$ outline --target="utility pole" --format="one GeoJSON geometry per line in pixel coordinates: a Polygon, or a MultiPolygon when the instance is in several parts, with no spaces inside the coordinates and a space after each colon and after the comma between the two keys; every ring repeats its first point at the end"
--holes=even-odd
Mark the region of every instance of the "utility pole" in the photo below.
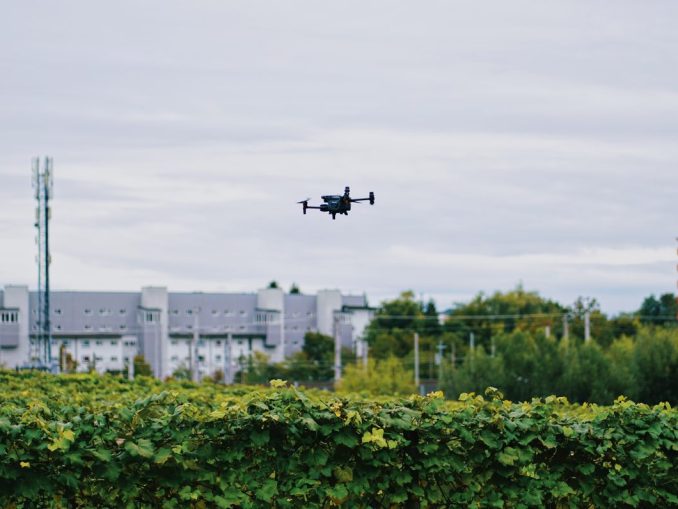
{"type": "Polygon", "coordinates": [[[563,339],[568,339],[569,337],[569,326],[568,317],[566,313],[564,316],[563,314],[563,339]]]}
{"type": "Polygon", "coordinates": [[[226,381],[227,384],[233,384],[234,378],[233,370],[232,351],[232,334],[228,332],[227,336],[226,347],[226,353],[225,357],[227,360],[226,381]]]}
{"type": "Polygon", "coordinates": [[[585,342],[589,342],[591,338],[590,321],[590,311],[586,311],[584,316],[585,324],[585,342]]]}
{"type": "Polygon", "coordinates": [[[419,336],[416,331],[414,334],[414,377],[415,385],[417,392],[419,389],[420,382],[419,361],[419,336]]]}
{"type": "Polygon", "coordinates": [[[341,367],[342,369],[341,360],[341,342],[339,322],[339,315],[335,314],[334,317],[334,328],[335,350],[334,355],[334,373],[335,389],[337,384],[341,379],[341,367]]]}
{"type": "Polygon", "coordinates": [[[198,344],[199,340],[199,311],[200,307],[193,310],[194,320],[193,329],[193,337],[191,347],[191,373],[193,382],[199,382],[200,378],[199,373],[198,344]]]}
{"type": "Polygon", "coordinates": [[[363,348],[362,353],[362,361],[363,369],[367,371],[368,365],[368,353],[369,347],[368,342],[364,339],[362,339],[363,348]]]}
{"type": "Polygon", "coordinates": [[[470,332],[469,339],[469,348],[472,352],[474,350],[475,346],[475,337],[473,332],[470,332]]]}
{"type": "Polygon", "coordinates": [[[444,355],[443,357],[444,350],[446,347],[446,345],[442,343],[442,340],[440,340],[437,347],[438,351],[437,358],[438,356],[438,384],[442,378],[443,364],[444,355]]]}
{"type": "Polygon", "coordinates": [[[545,336],[546,338],[550,338],[551,329],[550,325],[546,325],[545,328],[545,336]]]}
{"type": "Polygon", "coordinates": [[[48,202],[53,196],[53,162],[51,158],[45,157],[43,166],[41,171],[39,158],[34,158],[32,164],[32,184],[35,191],[35,198],[37,202],[35,225],[37,232],[36,240],[38,247],[38,332],[35,346],[31,355],[37,358],[37,362],[44,368],[51,369],[51,333],[50,310],[50,271],[51,257],[49,247],[49,222],[51,218],[51,210],[48,202]]]}

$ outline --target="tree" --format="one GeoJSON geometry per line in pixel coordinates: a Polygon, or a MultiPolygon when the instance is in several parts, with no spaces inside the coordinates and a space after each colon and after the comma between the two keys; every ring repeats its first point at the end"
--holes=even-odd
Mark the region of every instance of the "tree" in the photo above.
{"type": "Polygon", "coordinates": [[[562,344],[563,352],[564,370],[559,383],[558,394],[566,396],[570,401],[581,403],[586,402],[602,404],[610,404],[618,395],[612,393],[610,384],[611,364],[601,347],[596,342],[581,343],[574,341],[567,341],[562,344]]]}
{"type": "Polygon", "coordinates": [[[449,314],[445,326],[445,330],[456,335],[463,341],[467,341],[472,332],[477,345],[483,346],[488,351],[491,347],[491,337],[505,332],[509,333],[516,329],[533,332],[542,331],[548,326],[555,335],[562,335],[562,321],[561,317],[567,310],[557,302],[543,298],[536,292],[525,291],[519,284],[515,289],[505,293],[496,292],[490,296],[480,293],[467,304],[457,304],[449,314]]]}
{"type": "Polygon", "coordinates": [[[295,284],[297,283],[293,283],[289,291],[289,293],[293,295],[297,295],[301,294],[300,288],[295,284]]]}
{"type": "Polygon", "coordinates": [[[372,396],[385,395],[404,395],[416,393],[413,370],[404,367],[402,361],[392,356],[382,360],[369,359],[367,368],[361,365],[347,365],[342,378],[336,389],[340,392],[363,392],[372,396]]]}
{"type": "Polygon", "coordinates": [[[188,366],[184,362],[175,369],[171,375],[173,379],[178,380],[191,380],[191,371],[188,366]]]}
{"type": "Polygon", "coordinates": [[[678,400],[678,331],[674,328],[644,327],[639,333],[636,339],[632,360],[633,377],[637,386],[637,398],[642,402],[650,404],[666,401],[676,404],[678,400]]]}
{"type": "Polygon", "coordinates": [[[273,280],[268,284],[268,288],[271,289],[275,289],[279,288],[277,281],[273,280]]]}
{"type": "Polygon", "coordinates": [[[139,354],[134,356],[133,360],[134,376],[152,376],[152,370],[150,365],[146,361],[143,355],[139,354]]]}
{"type": "Polygon", "coordinates": [[[438,320],[438,313],[433,300],[425,304],[415,300],[414,293],[409,290],[401,293],[398,299],[383,302],[381,306],[376,312],[374,318],[367,327],[365,335],[373,356],[379,359],[385,359],[392,355],[403,357],[409,355],[413,347],[413,336],[415,332],[420,334],[420,342],[425,343],[427,337],[437,337],[441,334],[442,330],[438,320]]]}
{"type": "Polygon", "coordinates": [[[458,397],[461,393],[470,392],[483,393],[487,387],[498,387],[501,391],[505,384],[505,375],[503,359],[500,355],[493,357],[487,354],[482,346],[467,353],[461,366],[456,367],[448,363],[443,371],[443,375],[439,385],[445,394],[454,398],[458,397]]]}
{"type": "Polygon", "coordinates": [[[662,325],[668,323],[674,323],[678,317],[678,304],[676,300],[676,296],[670,293],[666,293],[661,295],[658,300],[653,294],[645,298],[638,312],[642,322],[647,324],[662,325]]]}

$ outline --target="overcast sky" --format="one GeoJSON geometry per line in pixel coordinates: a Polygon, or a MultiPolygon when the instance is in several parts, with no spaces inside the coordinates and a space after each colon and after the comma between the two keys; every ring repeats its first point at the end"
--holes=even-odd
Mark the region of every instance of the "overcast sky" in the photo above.
{"type": "Polygon", "coordinates": [[[408,288],[446,308],[481,291],[509,290],[518,284],[569,305],[578,295],[596,297],[608,313],[637,309],[645,295],[675,291],[678,224],[678,2],[668,1],[352,1],[17,1],[0,0],[0,285],[36,283],[30,159],[40,154],[54,157],[55,189],[52,228],[52,281],[55,289],[131,290],[147,285],[168,286],[170,290],[253,291],[275,278],[286,288],[294,281],[306,292],[331,287],[366,294],[373,305],[408,288]],[[341,192],[349,184],[355,196],[376,192],[376,206],[363,205],[336,220],[312,210],[304,217],[297,200],[341,192]]]}

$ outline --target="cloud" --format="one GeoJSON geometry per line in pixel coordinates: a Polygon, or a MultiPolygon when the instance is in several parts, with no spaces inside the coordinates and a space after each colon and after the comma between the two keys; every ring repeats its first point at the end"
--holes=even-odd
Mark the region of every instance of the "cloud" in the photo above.
{"type": "Polygon", "coordinates": [[[0,32],[0,240],[0,283],[31,283],[35,279],[29,159],[38,154],[54,156],[56,175],[53,229],[54,282],[60,288],[133,290],[147,283],[185,290],[252,290],[274,279],[312,289],[335,287],[368,293],[374,302],[408,288],[437,298],[443,307],[475,292],[511,288],[519,281],[565,302],[583,294],[598,296],[607,310],[635,309],[647,294],[674,290],[675,201],[678,123],[676,6],[674,2],[541,5],[526,1],[467,5],[445,2],[348,2],[320,6],[308,1],[223,3],[205,2],[117,2],[115,7],[73,0],[55,5],[21,1],[5,11],[0,32]],[[374,190],[377,206],[357,206],[348,218],[331,219],[316,213],[302,216],[296,200],[341,191],[348,184],[357,196],[374,190]]]}

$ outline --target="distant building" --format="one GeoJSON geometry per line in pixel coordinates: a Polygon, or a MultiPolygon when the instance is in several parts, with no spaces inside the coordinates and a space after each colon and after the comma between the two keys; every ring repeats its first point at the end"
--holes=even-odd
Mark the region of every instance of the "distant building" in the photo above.
{"type": "MultiPolygon", "coordinates": [[[[368,307],[366,297],[357,295],[343,295],[337,290],[322,290],[315,295],[287,294],[276,288],[266,288],[254,293],[171,293],[164,287],[143,287],[140,292],[108,292],[56,291],[51,293],[52,360],[58,363],[61,346],[77,364],[77,371],[123,371],[135,355],[142,353],[157,378],[169,377],[178,368],[196,366],[202,377],[220,370],[227,375],[237,372],[242,362],[256,351],[265,353],[272,361],[277,362],[302,349],[305,332],[314,331],[340,338],[343,345],[362,355],[364,329],[372,317],[373,309],[368,307]]],[[[24,286],[6,286],[0,293],[0,365],[10,368],[30,365],[35,354],[34,341],[38,331],[38,295],[24,286]]]]}

